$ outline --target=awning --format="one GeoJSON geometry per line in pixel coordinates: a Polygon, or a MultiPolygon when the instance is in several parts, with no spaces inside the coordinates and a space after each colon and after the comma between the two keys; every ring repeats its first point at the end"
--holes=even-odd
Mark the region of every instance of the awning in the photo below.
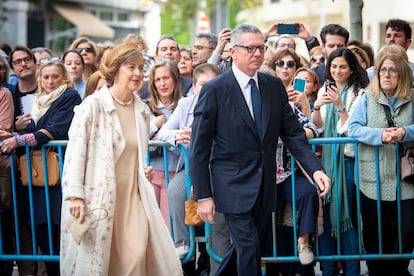
{"type": "Polygon", "coordinates": [[[94,15],[88,11],[83,9],[79,6],[75,4],[70,4],[54,3],[53,6],[57,13],[59,14],[78,28],[79,34],[81,36],[86,36],[106,38],[110,39],[114,38],[115,31],[104,22],[94,15]]]}

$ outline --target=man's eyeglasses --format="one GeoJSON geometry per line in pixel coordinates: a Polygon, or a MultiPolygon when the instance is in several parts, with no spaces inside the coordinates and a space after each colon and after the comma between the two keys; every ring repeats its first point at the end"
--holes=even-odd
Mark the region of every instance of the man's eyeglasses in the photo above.
{"type": "Polygon", "coordinates": [[[208,49],[213,50],[215,49],[210,47],[199,45],[194,45],[193,48],[200,51],[204,49],[208,49]]]}
{"type": "Polygon", "coordinates": [[[287,43],[278,43],[277,46],[279,48],[286,48],[286,47],[291,49],[295,49],[295,44],[287,43]]]}
{"type": "Polygon", "coordinates": [[[236,44],[233,46],[238,47],[240,47],[246,49],[247,52],[250,53],[255,53],[258,48],[260,53],[264,53],[267,48],[268,47],[264,45],[254,46],[245,46],[236,44]]]}
{"type": "Polygon", "coordinates": [[[23,61],[25,64],[33,62],[33,59],[29,56],[26,57],[21,59],[17,59],[13,61],[12,62],[13,65],[16,66],[21,65],[23,61]]]}
{"type": "Polygon", "coordinates": [[[75,48],[74,50],[80,53],[83,51],[86,51],[88,53],[92,53],[94,52],[93,48],[89,47],[85,47],[83,48],[75,48]]]}
{"type": "Polygon", "coordinates": [[[320,61],[318,62],[324,63],[325,59],[323,56],[319,55],[314,55],[311,57],[311,61],[315,62],[320,61]]]}
{"type": "Polygon", "coordinates": [[[386,67],[382,67],[381,69],[380,67],[379,73],[380,75],[384,75],[388,72],[391,76],[394,76],[398,74],[398,73],[397,69],[392,67],[388,68],[386,67]]]}
{"type": "Polygon", "coordinates": [[[49,58],[41,58],[39,61],[40,64],[55,64],[60,62],[60,58],[56,56],[49,58]]]}
{"type": "MultiPolygon", "coordinates": [[[[282,68],[285,66],[285,61],[283,60],[277,60],[275,63],[277,67],[282,68]]],[[[292,68],[296,67],[296,62],[294,61],[288,61],[287,60],[286,65],[288,68],[292,68]]]]}

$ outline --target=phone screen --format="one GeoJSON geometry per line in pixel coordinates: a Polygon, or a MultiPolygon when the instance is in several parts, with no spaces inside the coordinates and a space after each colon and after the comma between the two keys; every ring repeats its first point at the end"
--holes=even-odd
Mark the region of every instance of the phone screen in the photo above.
{"type": "Polygon", "coordinates": [[[278,34],[298,34],[299,32],[299,28],[298,24],[278,24],[277,29],[278,34]]]}
{"type": "Polygon", "coordinates": [[[294,90],[296,90],[302,93],[304,92],[306,83],[306,79],[297,77],[294,80],[294,85],[293,83],[294,90]]]}

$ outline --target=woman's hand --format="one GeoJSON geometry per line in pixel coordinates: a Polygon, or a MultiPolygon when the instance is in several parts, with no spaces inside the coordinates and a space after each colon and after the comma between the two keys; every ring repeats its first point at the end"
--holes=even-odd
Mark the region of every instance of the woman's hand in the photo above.
{"type": "Polygon", "coordinates": [[[144,172],[146,177],[149,181],[152,181],[154,175],[154,171],[152,166],[147,166],[144,168],[144,172]]]}
{"type": "Polygon", "coordinates": [[[329,93],[323,93],[322,95],[318,95],[318,96],[315,102],[314,103],[314,109],[320,109],[321,106],[332,103],[332,99],[331,98],[328,94],[329,93]]]}
{"type": "Polygon", "coordinates": [[[72,216],[79,219],[79,223],[80,221],[81,225],[84,221],[86,210],[86,205],[83,199],[79,198],[75,198],[73,199],[69,199],[69,211],[72,216]]]}
{"type": "Polygon", "coordinates": [[[187,127],[188,128],[183,128],[177,131],[175,135],[175,140],[176,144],[181,144],[188,145],[190,142],[191,137],[191,133],[192,129],[187,127]]]}
{"type": "Polygon", "coordinates": [[[402,141],[402,140],[404,137],[406,132],[404,128],[391,127],[389,128],[385,128],[382,134],[382,142],[386,144],[393,144],[402,141]]]}
{"type": "Polygon", "coordinates": [[[333,102],[338,109],[344,108],[343,107],[343,105],[341,97],[337,87],[333,86],[326,86],[326,93],[332,104],[333,102]]]}
{"type": "Polygon", "coordinates": [[[15,137],[10,137],[3,141],[3,143],[1,145],[1,152],[5,154],[8,154],[15,149],[18,145],[15,137]]]}
{"type": "Polygon", "coordinates": [[[0,140],[4,140],[13,136],[12,135],[10,132],[4,130],[0,130],[0,140]]]}
{"type": "Polygon", "coordinates": [[[155,116],[154,117],[152,121],[154,124],[158,129],[162,127],[162,125],[166,122],[165,115],[161,114],[163,115],[155,116]]]}
{"type": "Polygon", "coordinates": [[[305,93],[303,93],[293,89],[293,87],[292,86],[287,89],[288,100],[292,102],[303,112],[305,116],[309,116],[310,114],[310,107],[308,99],[305,93]]]}

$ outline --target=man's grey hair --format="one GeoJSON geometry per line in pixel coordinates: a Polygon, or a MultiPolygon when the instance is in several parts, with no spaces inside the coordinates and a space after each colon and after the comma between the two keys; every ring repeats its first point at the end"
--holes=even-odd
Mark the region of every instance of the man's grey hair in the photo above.
{"type": "Polygon", "coordinates": [[[213,49],[215,49],[217,45],[218,41],[218,38],[216,34],[210,33],[200,33],[196,35],[196,39],[206,38],[208,41],[209,47],[213,49]]]}
{"type": "Polygon", "coordinates": [[[253,25],[247,24],[242,24],[233,29],[233,30],[231,34],[231,38],[230,43],[233,45],[238,44],[240,39],[240,36],[245,33],[258,33],[262,35],[264,40],[265,38],[265,37],[262,31],[257,27],[253,25]]]}

